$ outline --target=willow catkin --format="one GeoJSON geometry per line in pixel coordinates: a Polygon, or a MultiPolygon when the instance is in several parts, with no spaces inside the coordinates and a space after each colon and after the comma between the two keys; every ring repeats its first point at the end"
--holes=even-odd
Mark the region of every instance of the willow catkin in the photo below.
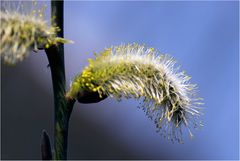
{"type": "Polygon", "coordinates": [[[172,141],[175,140],[182,142],[182,127],[185,126],[191,137],[192,135],[191,128],[202,126],[201,122],[199,118],[201,114],[199,106],[201,105],[201,99],[196,97],[196,85],[190,83],[189,81],[190,77],[184,72],[178,72],[179,68],[175,68],[175,61],[170,57],[166,55],[161,55],[152,48],[147,48],[143,46],[135,44],[129,44],[127,45],[122,45],[106,49],[98,55],[97,55],[95,60],[89,58],[89,66],[85,67],[81,74],[75,77],[67,94],[67,97],[77,98],[79,93],[82,89],[94,92],[98,92],[100,96],[105,95],[117,98],[120,101],[122,97],[127,98],[133,98],[143,100],[143,103],[141,107],[149,117],[153,119],[157,127],[161,132],[165,136],[172,141]]]}
{"type": "Polygon", "coordinates": [[[32,2],[28,1],[20,3],[12,7],[14,3],[10,1],[1,2],[0,21],[0,27],[1,41],[0,52],[3,62],[10,64],[14,64],[18,62],[23,60],[32,50],[37,51],[38,49],[47,48],[51,46],[58,43],[64,43],[71,42],[61,38],[57,38],[56,34],[60,29],[55,26],[50,27],[44,19],[44,15],[45,7],[44,5],[41,9],[34,9],[36,6],[36,2],[32,2]],[[23,9],[25,6],[28,7],[32,4],[31,10],[23,9]],[[16,8],[23,8],[20,10],[16,8]]]}

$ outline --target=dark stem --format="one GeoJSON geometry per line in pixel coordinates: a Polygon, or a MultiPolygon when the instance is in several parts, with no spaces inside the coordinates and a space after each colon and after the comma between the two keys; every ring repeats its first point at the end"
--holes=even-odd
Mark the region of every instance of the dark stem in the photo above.
{"type": "MultiPolygon", "coordinates": [[[[50,69],[51,69],[52,79],[54,98],[54,110],[55,114],[54,123],[54,153],[55,151],[54,158],[56,160],[66,160],[67,158],[68,126],[70,117],[75,100],[71,100],[66,98],[65,96],[66,90],[65,75],[64,58],[64,49],[63,44],[59,44],[46,49],[45,50],[48,58],[50,69]]],[[[51,12],[53,19],[52,25],[60,27],[61,31],[59,31],[58,35],[59,37],[63,37],[63,1],[61,0],[56,1],[52,0],[51,3],[51,12]]]]}
{"type": "Polygon", "coordinates": [[[67,158],[67,148],[68,132],[68,128],[69,120],[75,100],[71,100],[66,98],[65,95],[65,78],[63,62],[62,56],[59,54],[62,54],[59,49],[58,46],[51,46],[50,48],[46,49],[45,50],[48,58],[51,71],[52,75],[52,79],[54,96],[55,116],[54,123],[54,149],[55,155],[54,159],[59,160],[66,160],[67,158]]]}

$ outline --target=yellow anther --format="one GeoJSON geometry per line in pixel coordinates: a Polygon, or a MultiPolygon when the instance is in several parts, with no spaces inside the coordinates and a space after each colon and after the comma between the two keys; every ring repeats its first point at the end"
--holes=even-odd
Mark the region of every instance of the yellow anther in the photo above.
{"type": "Polygon", "coordinates": [[[47,43],[45,46],[46,49],[47,47],[47,49],[51,46],[47,43]]]}
{"type": "Polygon", "coordinates": [[[148,49],[151,51],[152,53],[155,49],[152,47],[148,49]]]}

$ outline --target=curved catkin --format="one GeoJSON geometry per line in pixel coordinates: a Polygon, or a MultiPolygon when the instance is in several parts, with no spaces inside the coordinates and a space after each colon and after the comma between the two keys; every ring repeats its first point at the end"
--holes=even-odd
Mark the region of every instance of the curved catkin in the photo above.
{"type": "Polygon", "coordinates": [[[182,131],[187,130],[192,137],[190,129],[202,126],[201,122],[199,118],[201,114],[198,106],[201,105],[200,98],[197,98],[195,93],[196,85],[190,83],[189,81],[190,77],[185,74],[185,72],[178,72],[179,69],[175,67],[175,61],[170,57],[166,55],[159,55],[159,53],[152,48],[148,48],[136,44],[128,45],[122,45],[106,49],[97,56],[95,60],[89,59],[89,66],[85,67],[81,74],[75,77],[74,81],[72,82],[70,90],[67,94],[67,97],[77,98],[78,92],[83,89],[99,93],[100,97],[104,94],[115,98],[119,100],[123,97],[126,98],[133,98],[143,100],[143,102],[140,106],[155,123],[160,132],[166,137],[172,141],[177,140],[178,142],[182,142],[182,131]]]}
{"type": "Polygon", "coordinates": [[[69,42],[62,38],[56,37],[56,32],[60,29],[57,27],[49,27],[43,17],[44,11],[44,6],[40,9],[37,10],[33,8],[36,6],[36,2],[30,2],[21,3],[17,4],[13,7],[14,2],[8,1],[10,2],[4,1],[6,2],[1,2],[0,21],[0,27],[1,41],[0,52],[3,62],[10,64],[14,64],[18,62],[23,60],[32,50],[36,51],[39,49],[47,48],[52,45],[58,43],[64,43],[69,42]],[[24,10],[24,5],[32,5],[31,11],[24,10]],[[20,10],[14,10],[14,8],[19,8],[23,8],[20,10]]]}

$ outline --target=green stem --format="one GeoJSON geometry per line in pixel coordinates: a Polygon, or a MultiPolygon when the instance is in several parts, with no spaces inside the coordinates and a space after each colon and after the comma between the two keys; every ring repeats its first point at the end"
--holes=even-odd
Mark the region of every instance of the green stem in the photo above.
{"type": "MultiPolygon", "coordinates": [[[[68,128],[69,120],[75,100],[71,100],[66,98],[65,96],[66,90],[65,75],[64,58],[64,49],[63,44],[59,44],[56,46],[51,46],[50,48],[46,49],[45,49],[48,59],[51,71],[54,96],[54,108],[55,112],[54,125],[54,149],[55,153],[54,158],[56,160],[66,160],[67,158],[67,152],[68,128]]],[[[61,31],[58,34],[59,37],[63,37],[63,1],[61,0],[56,1],[52,0],[51,5],[51,12],[53,19],[52,25],[56,25],[56,26],[60,27],[61,31]]]]}
{"type": "Polygon", "coordinates": [[[59,46],[51,46],[51,47],[45,50],[48,58],[51,71],[52,75],[52,79],[54,96],[55,116],[54,121],[54,145],[55,157],[53,157],[57,160],[63,160],[67,159],[67,150],[68,130],[69,118],[70,118],[73,106],[75,102],[75,100],[67,99],[65,96],[65,76],[62,64],[63,62],[60,55],[60,51],[58,47],[59,46]]]}

